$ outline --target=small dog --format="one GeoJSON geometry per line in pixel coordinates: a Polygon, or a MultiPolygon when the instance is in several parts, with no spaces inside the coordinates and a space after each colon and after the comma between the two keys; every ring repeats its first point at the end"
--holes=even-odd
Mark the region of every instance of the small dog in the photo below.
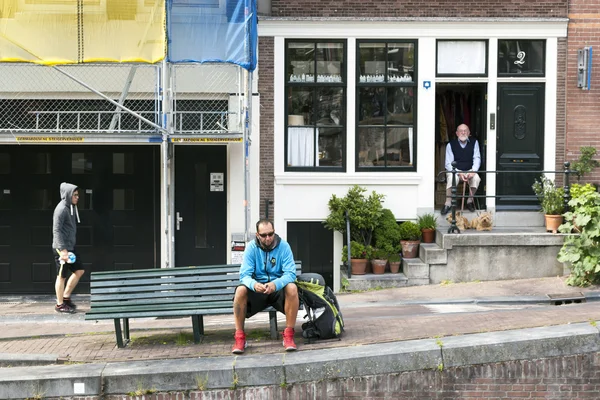
{"type": "Polygon", "coordinates": [[[492,215],[488,212],[482,212],[475,218],[471,222],[471,228],[480,231],[492,231],[493,222],[492,215]]]}
{"type": "MultiPolygon", "coordinates": [[[[457,211],[455,215],[456,215],[456,226],[462,231],[470,228],[471,226],[467,218],[463,216],[461,212],[457,211]]],[[[450,224],[452,220],[452,215],[450,212],[446,218],[446,219],[450,224]]]]}

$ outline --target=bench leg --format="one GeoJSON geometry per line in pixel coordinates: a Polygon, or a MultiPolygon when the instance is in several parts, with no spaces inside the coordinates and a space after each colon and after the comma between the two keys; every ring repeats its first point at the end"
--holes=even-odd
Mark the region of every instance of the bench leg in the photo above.
{"type": "Polygon", "coordinates": [[[201,338],[204,334],[203,317],[202,315],[193,315],[191,316],[192,320],[194,339],[194,341],[196,344],[200,343],[201,338]]]}
{"type": "Polygon", "coordinates": [[[270,338],[274,340],[278,338],[277,316],[277,311],[269,311],[270,334],[270,338]]]}
{"type": "Polygon", "coordinates": [[[124,346],[122,334],[121,327],[120,319],[116,318],[118,319],[114,319],[115,330],[116,336],[116,340],[118,348],[123,348],[124,346]]]}
{"type": "Polygon", "coordinates": [[[123,331],[125,342],[126,345],[130,340],[129,321],[129,319],[127,318],[123,318],[123,331]]]}

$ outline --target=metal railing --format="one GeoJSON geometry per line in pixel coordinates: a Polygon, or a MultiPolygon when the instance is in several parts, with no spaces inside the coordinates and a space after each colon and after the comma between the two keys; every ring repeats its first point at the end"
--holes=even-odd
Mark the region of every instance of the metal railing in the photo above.
{"type": "MultiPolygon", "coordinates": [[[[502,173],[521,174],[527,173],[532,174],[563,174],[564,178],[563,182],[564,186],[564,190],[563,199],[565,211],[568,211],[568,203],[570,199],[570,188],[569,179],[570,175],[576,172],[569,169],[571,163],[565,162],[563,171],[524,170],[496,171],[473,171],[479,174],[504,174],[502,173]]],[[[456,169],[456,161],[452,161],[452,171],[443,170],[438,173],[436,181],[442,181],[441,177],[448,173],[452,174],[451,197],[451,217],[450,226],[447,233],[460,233],[460,229],[456,226],[456,211],[458,203],[458,199],[463,199],[470,197],[463,194],[458,194],[457,187],[457,174],[468,171],[460,171],[456,169]]],[[[537,199],[537,195],[510,195],[511,199],[537,199]]],[[[477,195],[475,194],[471,197],[478,198],[500,198],[507,197],[507,195],[477,195]]]]}

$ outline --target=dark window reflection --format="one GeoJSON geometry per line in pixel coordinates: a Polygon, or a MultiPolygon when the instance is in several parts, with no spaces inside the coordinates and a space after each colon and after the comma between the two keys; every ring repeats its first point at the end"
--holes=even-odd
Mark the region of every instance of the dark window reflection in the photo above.
{"type": "Polygon", "coordinates": [[[91,154],[87,153],[72,153],[72,174],[88,174],[92,172],[92,165],[91,154]]]}
{"type": "Polygon", "coordinates": [[[0,153],[0,174],[10,174],[10,155],[7,153],[0,153]]]}
{"type": "Polygon", "coordinates": [[[498,40],[498,74],[503,76],[518,75],[545,76],[545,40],[498,40]]]}

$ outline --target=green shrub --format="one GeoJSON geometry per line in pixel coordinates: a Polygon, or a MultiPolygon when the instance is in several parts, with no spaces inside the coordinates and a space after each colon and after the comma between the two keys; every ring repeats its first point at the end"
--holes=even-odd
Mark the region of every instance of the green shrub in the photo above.
{"type": "Polygon", "coordinates": [[[387,209],[383,209],[382,215],[377,226],[374,230],[375,245],[377,248],[384,249],[390,253],[395,251],[400,252],[400,228],[391,210],[387,209]]]}
{"type": "Polygon", "coordinates": [[[401,240],[408,240],[413,241],[420,240],[422,234],[419,226],[417,223],[410,221],[405,221],[400,226],[400,230],[401,240]]]}
{"type": "Polygon", "coordinates": [[[399,262],[401,259],[401,257],[399,253],[390,253],[388,256],[388,260],[390,263],[393,262],[399,262]]]}
{"type": "Polygon", "coordinates": [[[540,202],[541,208],[544,213],[548,215],[561,215],[564,211],[564,189],[561,187],[556,187],[554,182],[544,175],[542,175],[539,181],[536,179],[532,187],[540,202]]]}
{"type": "Polygon", "coordinates": [[[389,253],[384,249],[379,249],[375,248],[372,253],[372,259],[385,260],[387,260],[389,256],[389,253]]]}
{"type": "Polygon", "coordinates": [[[570,263],[571,274],[567,280],[567,284],[577,286],[586,286],[590,284],[600,283],[600,193],[584,189],[568,202],[571,210],[565,214],[565,222],[559,228],[560,232],[570,234],[566,237],[558,256],[560,262],[570,263]],[[576,225],[578,234],[571,234],[576,225]]]}
{"type": "Polygon", "coordinates": [[[570,186],[570,195],[571,199],[577,198],[583,196],[588,193],[596,192],[596,188],[592,185],[588,183],[584,185],[580,185],[580,184],[575,183],[570,186]]]}
{"type": "Polygon", "coordinates": [[[422,229],[431,229],[435,230],[437,227],[437,217],[432,213],[426,213],[418,217],[418,221],[417,222],[421,230],[422,229]]]}
{"type": "MultiPolygon", "coordinates": [[[[367,249],[362,244],[355,241],[350,242],[351,247],[350,248],[351,258],[358,258],[356,259],[368,258],[367,249]]],[[[348,262],[347,254],[348,254],[346,245],[344,245],[342,251],[342,262],[348,262]]]]}
{"type": "Polygon", "coordinates": [[[345,241],[346,235],[346,212],[348,212],[350,223],[351,239],[362,244],[364,247],[370,245],[372,240],[374,230],[377,226],[383,213],[383,209],[382,202],[385,196],[374,191],[367,197],[365,188],[355,185],[348,190],[345,197],[340,198],[333,194],[328,203],[330,213],[323,223],[326,228],[342,233],[345,241]]]}

